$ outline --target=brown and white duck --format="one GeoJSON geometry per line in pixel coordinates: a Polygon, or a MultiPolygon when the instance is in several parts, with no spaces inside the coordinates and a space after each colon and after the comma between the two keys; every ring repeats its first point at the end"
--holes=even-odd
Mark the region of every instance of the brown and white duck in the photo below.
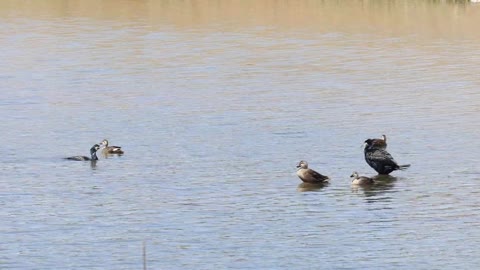
{"type": "Polygon", "coordinates": [[[297,170],[296,174],[303,182],[308,183],[326,183],[330,180],[328,176],[325,176],[313,170],[308,168],[308,164],[306,161],[302,160],[297,165],[297,170]]]}
{"type": "Polygon", "coordinates": [[[374,179],[369,177],[363,176],[358,176],[360,175],[356,172],[353,172],[351,176],[352,180],[351,184],[354,185],[370,185],[375,183],[374,179]]]}
{"type": "Polygon", "coordinates": [[[107,139],[104,139],[100,144],[100,145],[103,149],[102,152],[104,155],[109,154],[118,154],[120,155],[124,154],[124,153],[120,146],[109,146],[109,143],[107,139]]]}

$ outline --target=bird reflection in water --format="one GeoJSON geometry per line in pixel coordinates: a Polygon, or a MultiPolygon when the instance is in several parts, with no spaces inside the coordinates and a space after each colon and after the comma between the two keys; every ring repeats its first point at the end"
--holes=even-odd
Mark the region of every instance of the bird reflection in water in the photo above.
{"type": "Polygon", "coordinates": [[[380,201],[390,200],[390,196],[380,196],[390,192],[395,192],[391,190],[393,189],[398,178],[388,175],[379,175],[372,177],[376,183],[371,185],[361,186],[352,186],[352,192],[357,193],[363,190],[363,195],[367,198],[367,202],[371,202],[380,201]]]}
{"type": "Polygon", "coordinates": [[[302,182],[304,183],[300,183],[297,187],[297,191],[302,192],[319,191],[325,187],[326,187],[330,184],[328,182],[324,183],[310,183],[302,182]]]}
{"type": "Polygon", "coordinates": [[[115,154],[109,153],[105,151],[102,150],[101,153],[102,157],[106,159],[114,157],[121,157],[123,156],[123,152],[122,154],[115,154]]]}
{"type": "Polygon", "coordinates": [[[97,160],[92,160],[91,159],[90,164],[91,169],[95,170],[96,168],[97,160]]]}

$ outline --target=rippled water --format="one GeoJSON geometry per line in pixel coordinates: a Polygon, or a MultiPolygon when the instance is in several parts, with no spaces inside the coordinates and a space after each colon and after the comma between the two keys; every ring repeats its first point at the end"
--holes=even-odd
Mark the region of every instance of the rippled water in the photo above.
{"type": "Polygon", "coordinates": [[[479,41],[480,8],[479,4],[425,1],[233,1],[1,1],[0,6],[0,108],[1,120],[0,233],[0,269],[142,269],[142,245],[145,241],[148,269],[442,269],[452,268],[473,269],[479,266],[480,230],[478,226],[480,205],[479,186],[480,181],[478,126],[480,111],[479,41]],[[396,172],[371,188],[351,188],[349,175],[355,170],[365,175],[375,175],[363,159],[362,141],[385,134],[389,137],[389,150],[398,162],[413,164],[407,171],[396,172]],[[70,155],[87,155],[91,146],[105,138],[124,148],[126,155],[101,159],[95,164],[62,160],[70,155]],[[311,167],[332,178],[331,184],[321,188],[302,185],[295,175],[295,165],[301,158],[309,161],[311,167]]]}

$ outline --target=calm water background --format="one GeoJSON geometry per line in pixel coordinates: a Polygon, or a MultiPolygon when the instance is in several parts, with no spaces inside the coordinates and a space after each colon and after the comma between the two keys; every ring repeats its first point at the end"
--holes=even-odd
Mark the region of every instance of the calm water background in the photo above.
{"type": "Polygon", "coordinates": [[[0,6],[0,134],[0,269],[142,269],[142,241],[146,242],[148,268],[153,269],[475,269],[480,263],[480,165],[479,143],[480,97],[480,5],[423,1],[49,1],[1,1],[0,6]],[[375,175],[363,159],[361,145],[365,138],[388,134],[389,150],[399,163],[412,163],[412,167],[369,189],[351,189],[349,175],[355,170],[367,175],[375,175]],[[89,147],[105,138],[125,149],[126,155],[99,160],[96,164],[61,160],[69,155],[88,155],[89,147]],[[295,174],[295,164],[301,159],[309,160],[311,167],[333,178],[331,185],[318,189],[303,188],[295,174]]]}

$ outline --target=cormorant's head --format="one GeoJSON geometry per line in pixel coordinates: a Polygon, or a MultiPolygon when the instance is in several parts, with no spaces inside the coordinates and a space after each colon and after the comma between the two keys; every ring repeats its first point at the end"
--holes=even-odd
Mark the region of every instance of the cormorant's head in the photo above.
{"type": "Polygon", "coordinates": [[[308,167],[308,163],[305,161],[303,160],[299,162],[296,167],[299,168],[307,169],[308,167]]]}
{"type": "Polygon", "coordinates": [[[92,154],[96,152],[96,151],[100,149],[100,146],[98,144],[94,144],[96,145],[92,146],[91,150],[90,148],[90,153],[92,154]]]}
{"type": "Polygon", "coordinates": [[[363,149],[367,149],[365,148],[370,147],[372,146],[374,141],[372,140],[374,139],[369,139],[365,140],[365,141],[363,145],[363,149]]]}

